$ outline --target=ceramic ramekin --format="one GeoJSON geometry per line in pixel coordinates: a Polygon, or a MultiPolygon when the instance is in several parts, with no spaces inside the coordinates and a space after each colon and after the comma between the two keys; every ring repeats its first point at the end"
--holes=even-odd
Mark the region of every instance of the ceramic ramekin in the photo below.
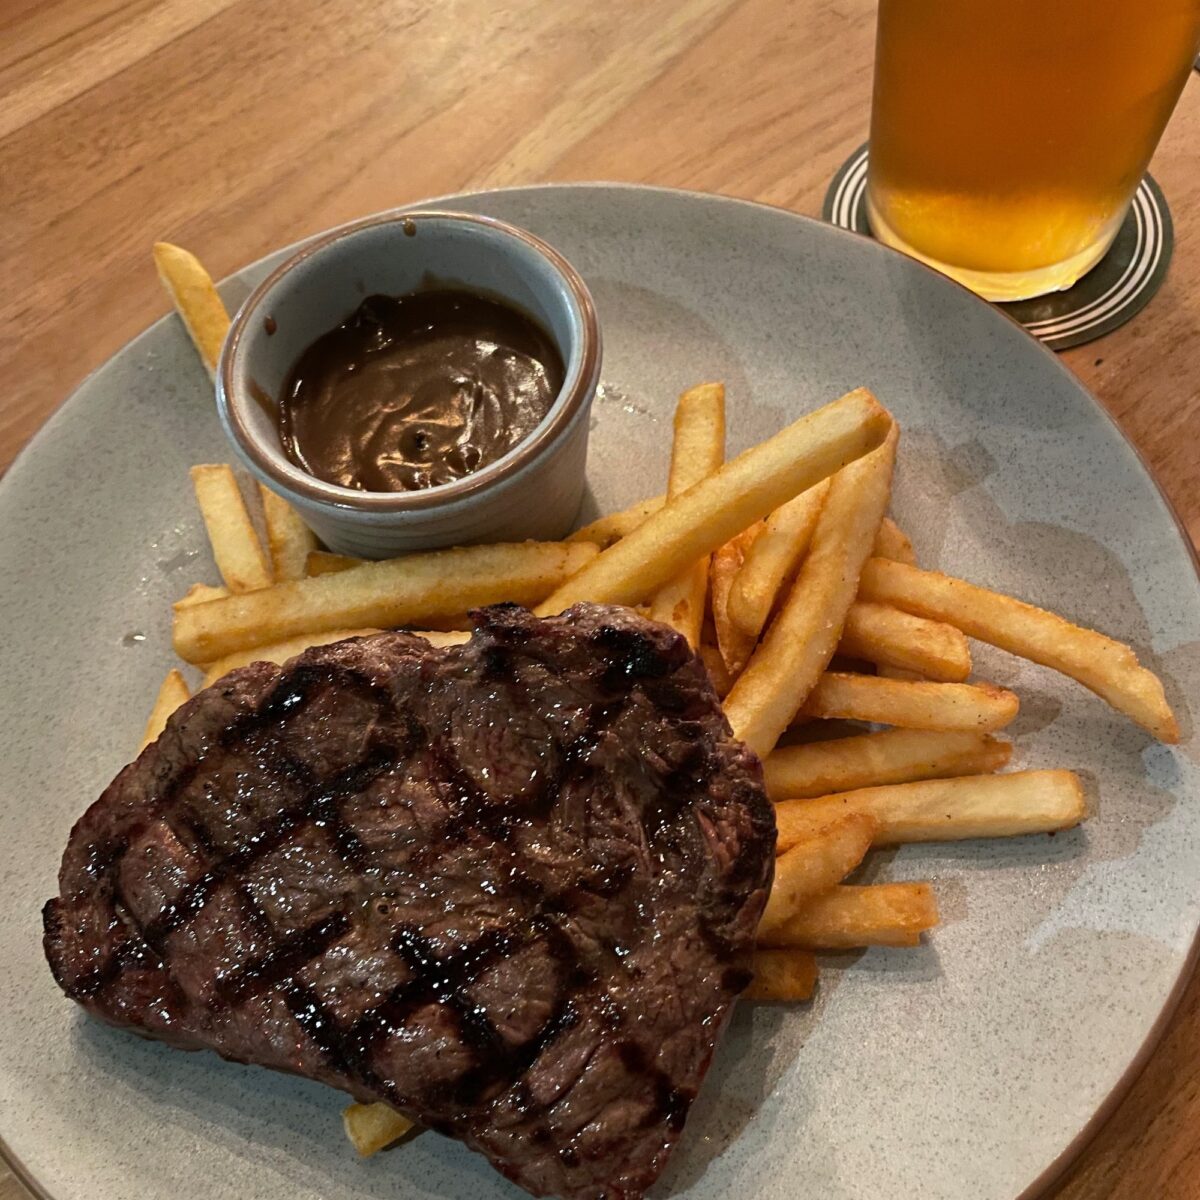
{"type": "Polygon", "coordinates": [[[292,503],[317,535],[334,551],[372,558],[462,543],[560,538],[569,530],[580,505],[584,484],[590,408],[601,370],[601,339],[592,299],[581,277],[559,253],[532,234],[503,222],[473,214],[428,211],[379,215],[329,232],[304,245],[256,287],[234,318],[217,368],[217,403],[220,420],[240,460],[257,479],[292,503]],[[535,319],[553,339],[565,365],[564,384],[545,418],[526,439],[492,464],[448,484],[412,492],[363,492],[320,481],[292,463],[282,450],[273,413],[279,390],[302,351],[322,334],[344,322],[369,294],[401,295],[428,287],[461,287],[508,303],[535,319]]]}

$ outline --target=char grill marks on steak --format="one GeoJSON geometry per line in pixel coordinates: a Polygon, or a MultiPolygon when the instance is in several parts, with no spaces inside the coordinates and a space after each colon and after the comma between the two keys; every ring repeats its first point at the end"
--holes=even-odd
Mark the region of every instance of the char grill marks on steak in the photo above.
{"type": "Polygon", "coordinates": [[[263,662],[235,671],[185,704],[156,743],[122,771],[73,829],[60,872],[60,896],[45,905],[45,951],[63,991],[97,1016],[168,1042],[319,1079],[365,1100],[385,1100],[423,1124],[463,1140],[529,1192],[575,1198],[637,1197],[656,1179],[681,1128],[746,971],[772,872],[775,826],[755,756],[733,738],[703,668],[679,635],[623,609],[581,605],[546,621],[510,605],[478,611],[469,644],[438,650],[414,635],[394,632],[312,649],[280,668],[263,662]]]}

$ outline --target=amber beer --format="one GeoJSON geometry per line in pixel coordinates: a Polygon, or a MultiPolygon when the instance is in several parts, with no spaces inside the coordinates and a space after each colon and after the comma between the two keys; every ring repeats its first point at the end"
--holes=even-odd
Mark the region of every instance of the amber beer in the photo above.
{"type": "Polygon", "coordinates": [[[1018,299],[1068,287],[1099,261],[1112,242],[1200,49],[1200,0],[880,0],[867,195],[869,220],[876,237],[941,269],[990,299],[1018,299]]]}

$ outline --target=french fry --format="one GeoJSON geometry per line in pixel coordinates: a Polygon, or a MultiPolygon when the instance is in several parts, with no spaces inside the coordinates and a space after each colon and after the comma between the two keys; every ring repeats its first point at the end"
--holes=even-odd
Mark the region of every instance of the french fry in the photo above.
{"type": "Polygon", "coordinates": [[[704,663],[717,694],[721,698],[727,695],[733,681],[718,647],[703,641],[697,651],[704,663]]]}
{"type": "Polygon", "coordinates": [[[411,1121],[386,1104],[377,1102],[370,1104],[351,1104],[343,1110],[343,1121],[346,1135],[361,1156],[368,1157],[382,1150],[415,1127],[411,1121]]]}
{"type": "MultiPolygon", "coordinates": [[[[676,498],[718,470],[724,461],[725,435],[725,396],[723,383],[701,384],[683,393],[678,402],[674,419],[674,435],[667,497],[676,498]]],[[[658,589],[650,600],[650,618],[670,625],[685,637],[694,649],[699,644],[707,597],[709,558],[704,555],[658,589]]]]}
{"type": "Polygon", "coordinates": [[[316,551],[319,543],[314,533],[310,530],[294,507],[282,497],[260,483],[259,488],[263,506],[269,553],[275,582],[302,578],[306,575],[307,559],[310,552],[316,551]]]}
{"type": "Polygon", "coordinates": [[[920,934],[939,923],[936,901],[929,883],[885,883],[864,886],[840,885],[814,899],[786,924],[760,940],[767,946],[791,946],[817,950],[851,949],[872,946],[914,946],[920,943],[920,934]]]}
{"type": "Polygon", "coordinates": [[[368,560],[359,559],[352,557],[320,550],[310,550],[306,556],[304,575],[309,576],[314,576],[339,572],[361,565],[368,560]]]}
{"type": "Polygon", "coordinates": [[[833,888],[858,866],[872,844],[875,828],[873,819],[864,812],[848,810],[843,819],[833,818],[827,826],[796,842],[776,859],[773,886],[757,930],[760,940],[783,927],[815,897],[833,888]]]}
{"type": "Polygon", "coordinates": [[[666,501],[666,497],[660,495],[637,503],[624,510],[601,517],[571,534],[567,540],[574,542],[589,542],[604,550],[637,528],[651,515],[661,509],[666,501]]]}
{"type": "Polygon", "coordinates": [[[231,467],[225,464],[207,464],[192,467],[190,473],[197,502],[200,508],[217,566],[226,586],[232,593],[244,593],[268,587],[273,583],[271,569],[255,531],[231,467]]]}
{"type": "Polygon", "coordinates": [[[466,631],[472,628],[472,622],[468,613],[463,612],[446,616],[435,616],[431,614],[421,622],[421,635],[424,636],[426,631],[434,632],[440,635],[466,631]]]}
{"type": "Polygon", "coordinates": [[[818,973],[815,958],[810,951],[787,948],[757,949],[752,958],[753,981],[740,996],[741,1000],[796,1002],[810,999],[815,988],[818,973]]]}
{"type": "Polygon", "coordinates": [[[936,730],[971,730],[982,733],[995,731],[1011,723],[1019,709],[1019,698],[1008,690],[983,682],[973,684],[894,680],[873,676],[826,672],[810,694],[802,710],[805,716],[865,721],[913,729],[936,730]]]}
{"type": "MultiPolygon", "coordinates": [[[[228,655],[208,665],[202,686],[209,686],[233,670],[253,662],[265,661],[281,665],[312,647],[328,645],[351,638],[371,636],[383,631],[373,628],[328,631],[310,635],[303,635],[280,642],[255,647],[228,655]]],[[[470,634],[464,631],[411,630],[407,631],[428,641],[431,645],[442,648],[463,644],[469,640],[470,634]]]]}
{"type": "Polygon", "coordinates": [[[875,825],[874,846],[919,842],[952,841],[984,837],[1007,837],[1064,830],[1078,824],[1087,815],[1085,798],[1077,776],[1069,770],[1040,770],[920,781],[861,789],[813,799],[786,800],[776,805],[778,836],[777,847],[788,847],[779,861],[802,849],[840,813],[867,815],[875,825]]]}
{"type": "Polygon", "coordinates": [[[856,596],[859,572],[870,551],[888,499],[898,433],[894,426],[881,447],[838,472],[831,481],[806,558],[782,607],[725,701],[725,712],[736,736],[765,757],[805,702],[837,648],[848,611],[856,596]]]}
{"type": "Polygon", "coordinates": [[[139,753],[156,740],[164,730],[168,719],[190,696],[188,685],[179,671],[173,668],[165,678],[161,686],[154,705],[147,721],[139,747],[139,753]]]}
{"type": "Polygon", "coordinates": [[[877,447],[893,427],[890,416],[865,389],[860,389],[802,418],[768,440],[742,453],[681,497],[671,501],[558,588],[537,609],[538,615],[550,616],[581,600],[617,604],[636,604],[691,563],[708,554],[800,492],[877,447]]]}
{"type": "Polygon", "coordinates": [[[169,243],[159,242],[154,245],[153,255],[157,272],[191,339],[209,375],[214,375],[222,344],[230,324],[230,318],[210,277],[198,260],[190,252],[169,243]]]}
{"type": "Polygon", "coordinates": [[[185,608],[175,613],[174,642],[176,652],[187,662],[206,663],[241,650],[305,634],[368,626],[383,628],[413,624],[502,601],[533,605],[598,553],[592,544],[532,543],[490,544],[411,554],[403,558],[364,564],[341,572],[277,584],[273,587],[185,608]]]}
{"type": "Polygon", "coordinates": [[[954,624],[967,635],[1063,673],[1084,685],[1163,742],[1176,743],[1179,739],[1178,726],[1158,677],[1141,665],[1131,648],[1099,633],[1070,623],[1064,618],[1008,596],[942,574],[882,559],[871,559],[863,573],[862,598],[888,603],[925,617],[954,624]]]}
{"type": "Polygon", "coordinates": [[[762,532],[747,550],[744,561],[731,585],[728,603],[729,616],[745,636],[756,642],[767,623],[776,602],[807,550],[829,487],[829,480],[823,480],[777,509],[766,518],[762,532]]]}
{"type": "Polygon", "coordinates": [[[718,647],[731,681],[735,681],[754,651],[755,639],[742,631],[731,619],[728,606],[731,589],[744,561],[745,555],[761,533],[762,524],[757,522],[719,548],[712,554],[710,567],[711,609],[718,647]]]}
{"type": "Polygon", "coordinates": [[[471,634],[464,630],[414,630],[404,630],[422,638],[435,647],[444,648],[464,644],[470,640],[471,634]]]}
{"type": "Polygon", "coordinates": [[[768,793],[774,801],[813,797],[894,783],[988,773],[1006,765],[1012,752],[1011,744],[973,731],[933,731],[902,729],[890,730],[775,749],[763,762],[768,793]]]}
{"type": "Polygon", "coordinates": [[[205,603],[212,600],[225,598],[231,594],[226,587],[198,583],[191,585],[186,595],[172,605],[174,611],[194,604],[205,603]]]}
{"type": "MultiPolygon", "coordinates": [[[[882,557],[916,566],[917,558],[910,540],[890,517],[885,516],[872,553],[874,557],[882,557]]],[[[919,671],[880,662],[877,666],[877,674],[887,678],[915,681],[923,680],[927,677],[919,671]]]]}
{"type": "Polygon", "coordinates": [[[206,666],[202,686],[207,688],[233,670],[255,662],[263,661],[281,665],[312,647],[332,644],[353,637],[369,636],[381,631],[374,628],[357,628],[336,630],[298,636],[281,641],[257,646],[226,655],[206,666]]]}
{"type": "Polygon", "coordinates": [[[882,520],[871,555],[916,566],[917,559],[911,541],[890,517],[885,516],[882,520]]]}
{"type": "Polygon", "coordinates": [[[914,672],[927,679],[948,682],[961,682],[970,675],[971,657],[966,636],[956,626],[915,616],[891,605],[859,600],[850,606],[837,652],[847,657],[914,672]]]}

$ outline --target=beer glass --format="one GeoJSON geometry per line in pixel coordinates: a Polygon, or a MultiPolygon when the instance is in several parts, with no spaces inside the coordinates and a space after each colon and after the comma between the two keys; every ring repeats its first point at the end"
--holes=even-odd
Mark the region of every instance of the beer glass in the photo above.
{"type": "Polygon", "coordinates": [[[1015,300],[1068,288],[1102,258],[1118,231],[1200,48],[1200,0],[879,0],[867,198],[868,217],[876,238],[934,266],[991,300],[1015,300]]]}

